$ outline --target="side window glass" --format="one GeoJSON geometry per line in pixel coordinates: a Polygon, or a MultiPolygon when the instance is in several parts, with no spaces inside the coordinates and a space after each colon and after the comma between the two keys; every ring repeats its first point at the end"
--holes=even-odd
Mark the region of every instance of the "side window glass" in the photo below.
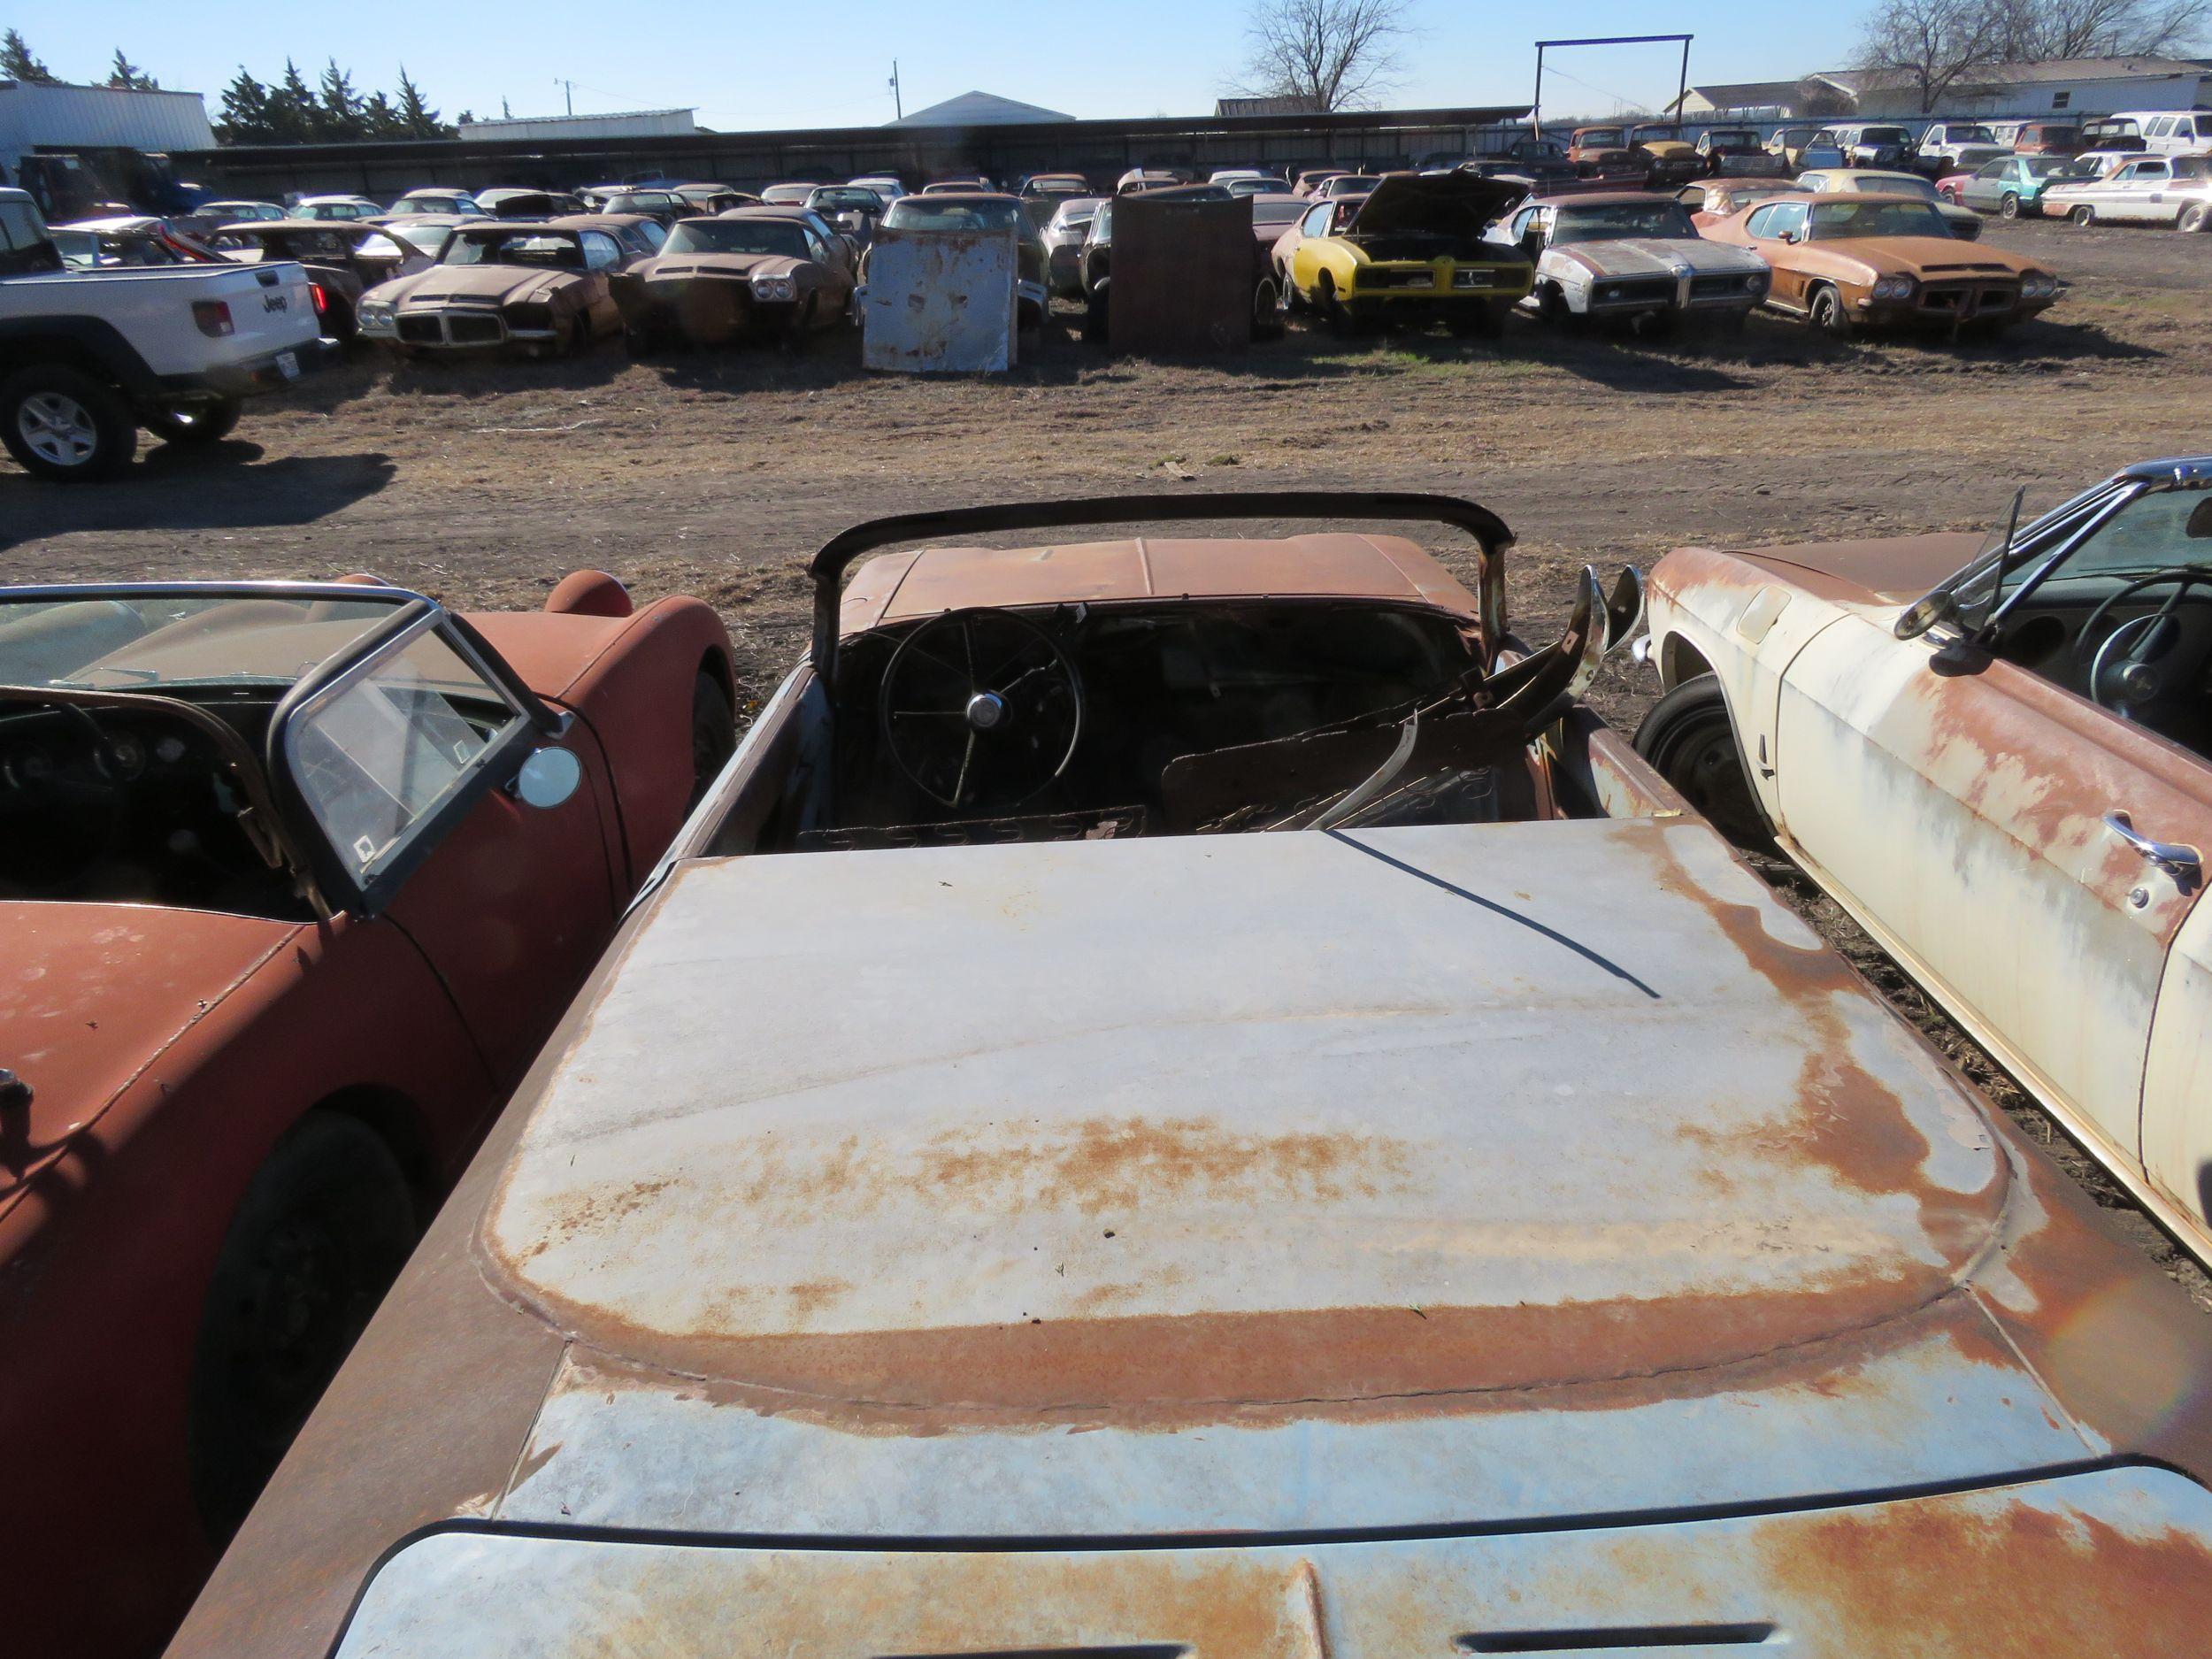
{"type": "Polygon", "coordinates": [[[1316,237],[1325,235],[1328,219],[1332,209],[1325,205],[1309,211],[1302,228],[1302,235],[1316,237]]]}
{"type": "Polygon", "coordinates": [[[1766,237],[1778,234],[1775,227],[1780,209],[1779,205],[1762,207],[1751,215],[1746,224],[1747,234],[1755,238],[1766,237]]]}
{"type": "Polygon", "coordinates": [[[417,837],[424,823],[469,782],[497,743],[522,724],[523,714],[438,631],[430,628],[373,660],[367,671],[342,681],[292,718],[286,731],[286,757],[295,785],[344,868],[364,887],[390,868],[417,837]]]}
{"type": "Polygon", "coordinates": [[[605,269],[618,264],[620,255],[619,250],[613,240],[603,233],[588,230],[583,234],[582,242],[586,269],[591,270],[605,269]]]}

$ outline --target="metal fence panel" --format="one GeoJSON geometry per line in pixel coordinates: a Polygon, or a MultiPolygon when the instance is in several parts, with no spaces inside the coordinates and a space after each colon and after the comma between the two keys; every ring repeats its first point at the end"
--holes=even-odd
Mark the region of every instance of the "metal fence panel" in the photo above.
{"type": "Polygon", "coordinates": [[[869,256],[867,292],[864,308],[864,364],[866,368],[910,373],[1003,372],[1017,357],[1017,252],[1012,232],[911,231],[879,227],[869,256]]]}

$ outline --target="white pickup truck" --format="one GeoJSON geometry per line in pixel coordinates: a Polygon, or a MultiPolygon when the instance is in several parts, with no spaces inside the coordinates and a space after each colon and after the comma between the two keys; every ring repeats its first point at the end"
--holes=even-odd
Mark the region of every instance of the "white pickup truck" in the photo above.
{"type": "Polygon", "coordinates": [[[211,263],[66,273],[33,200],[20,190],[0,189],[0,443],[27,471],[65,482],[111,478],[131,461],[142,426],[163,442],[215,442],[234,427],[243,396],[282,386],[327,362],[336,345],[321,338],[314,291],[303,267],[288,263],[246,265],[211,263]]]}

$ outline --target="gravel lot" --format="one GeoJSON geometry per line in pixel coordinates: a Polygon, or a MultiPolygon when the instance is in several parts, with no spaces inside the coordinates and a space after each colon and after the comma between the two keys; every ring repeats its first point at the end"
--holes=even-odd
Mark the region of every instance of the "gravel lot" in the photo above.
{"type": "MultiPolygon", "coordinates": [[[[2024,222],[1988,225],[1989,242],[2035,254],[2076,286],[2049,314],[1993,345],[1830,342],[1797,323],[1761,316],[1739,337],[1645,345],[1625,338],[1563,338],[1517,325],[1498,342],[1459,342],[1440,334],[1340,341],[1302,330],[1225,363],[1115,361],[1082,344],[1064,315],[1032,360],[1004,378],[930,382],[863,374],[856,338],[825,339],[803,357],[760,352],[627,361],[616,347],[579,362],[396,367],[367,357],[248,413],[235,439],[198,456],[150,448],[123,482],[82,491],[40,486],[0,458],[0,581],[162,576],[328,575],[368,569],[465,606],[532,606],[564,572],[584,564],[611,570],[643,595],[687,588],[713,599],[731,622],[749,690],[762,696],[803,648],[806,557],[837,528],[887,511],[1056,495],[1329,487],[1443,490],[1484,501],[1517,529],[1509,591],[1523,631],[1543,635],[1579,564],[1647,563],[1684,541],[1742,545],[1991,525],[2024,482],[2032,511],[2130,459],[2212,447],[2212,236],[2024,222]]],[[[1786,868],[1769,873],[1906,1012],[2055,1151],[2208,1311],[2212,1288],[1825,900],[1786,868]]],[[[1632,727],[1656,678],[1614,667],[1595,698],[1609,717],[1632,727]]]]}

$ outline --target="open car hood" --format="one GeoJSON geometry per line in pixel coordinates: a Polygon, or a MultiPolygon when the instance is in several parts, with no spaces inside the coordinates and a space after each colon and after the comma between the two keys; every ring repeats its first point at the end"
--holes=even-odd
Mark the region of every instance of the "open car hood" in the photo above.
{"type": "Polygon", "coordinates": [[[1486,227],[1528,194],[1526,187],[1510,180],[1454,173],[1432,175],[1396,173],[1386,174],[1366,196],[1346,234],[1370,235],[1424,232],[1478,237],[1486,227]]]}

